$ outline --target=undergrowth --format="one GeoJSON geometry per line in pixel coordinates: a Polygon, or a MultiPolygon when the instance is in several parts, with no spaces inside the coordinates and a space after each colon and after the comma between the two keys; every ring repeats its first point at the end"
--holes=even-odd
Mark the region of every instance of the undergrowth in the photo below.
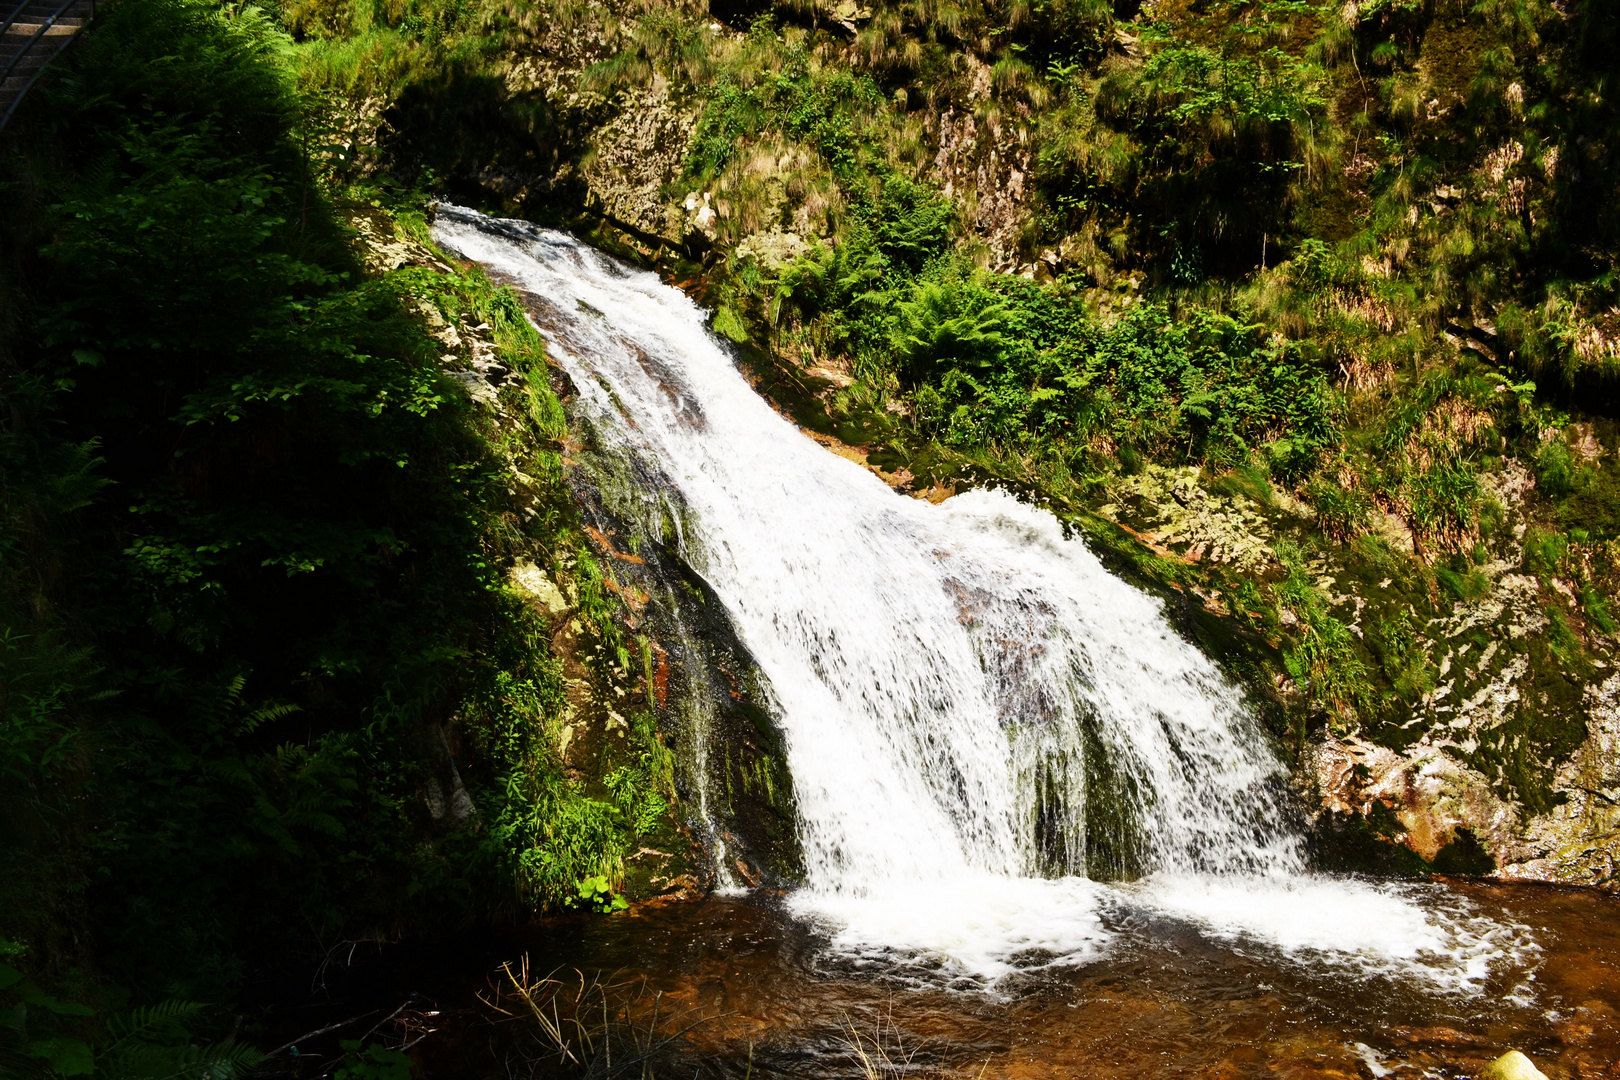
{"type": "Polygon", "coordinates": [[[5,426],[0,453],[0,933],[16,945],[1,988],[35,1006],[15,1052],[58,1075],[97,1074],[146,1075],[120,1058],[148,1053],[172,1075],[225,1075],[249,1062],[231,1046],[196,1049],[222,1018],[172,1001],[228,1002],[246,979],[279,978],[341,941],[447,930],[564,904],[592,879],[616,888],[626,847],[667,814],[668,768],[652,725],[640,724],[606,786],[565,776],[556,746],[565,677],[545,620],[507,580],[514,559],[533,559],[580,596],[582,621],[628,666],[616,608],[579,532],[555,447],[567,426],[547,378],[543,343],[515,297],[476,271],[411,266],[370,274],[356,258],[344,215],[362,214],[425,242],[424,197],[406,184],[360,176],[331,136],[331,98],[299,86],[284,32],[258,9],[226,10],[200,0],[128,0],[110,5],[25,110],[4,161],[5,426]],[[482,327],[523,380],[498,413],[475,404],[443,371],[431,326],[482,327]],[[469,806],[446,815],[432,798],[464,783],[469,806]],[[127,1003],[167,1000],[170,1014],[127,1012],[127,1003]]]}

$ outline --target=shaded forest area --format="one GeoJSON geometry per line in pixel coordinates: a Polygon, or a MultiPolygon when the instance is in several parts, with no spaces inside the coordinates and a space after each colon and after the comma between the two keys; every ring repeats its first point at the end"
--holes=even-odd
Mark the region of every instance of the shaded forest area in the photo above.
{"type": "Polygon", "coordinates": [[[566,431],[546,376],[542,343],[513,297],[474,272],[441,263],[426,242],[419,194],[395,185],[350,184],[324,167],[312,103],[294,84],[286,36],[264,12],[185,0],[112,3],[20,112],[3,145],[0,357],[5,369],[0,604],[0,1067],[10,1075],[230,1075],[254,1062],[255,1019],[231,1021],[231,1002],[303,979],[334,951],[459,929],[565,902],[612,905],[627,843],[669,817],[655,736],[640,720],[621,761],[585,786],[564,776],[553,745],[565,677],[546,622],[508,581],[514,559],[532,559],[566,583],[578,615],[600,638],[598,667],[632,667],[604,584],[578,530],[553,441],[566,431]],[[516,372],[486,409],[448,374],[478,337],[516,372]],[[355,224],[370,220],[416,258],[367,268],[355,224]]]}

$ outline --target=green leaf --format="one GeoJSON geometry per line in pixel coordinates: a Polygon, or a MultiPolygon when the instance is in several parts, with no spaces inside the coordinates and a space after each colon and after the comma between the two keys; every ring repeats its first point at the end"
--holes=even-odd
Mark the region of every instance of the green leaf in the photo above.
{"type": "Polygon", "coordinates": [[[61,1016],[90,1016],[94,1014],[94,1010],[84,1005],[63,1001],[40,990],[32,984],[23,984],[17,991],[24,1002],[61,1016]]]}
{"type": "Polygon", "coordinates": [[[68,1038],[55,1038],[31,1043],[28,1048],[29,1055],[46,1061],[53,1071],[66,1076],[90,1075],[94,1068],[94,1059],[90,1047],[80,1040],[68,1038]]]}
{"type": "Polygon", "coordinates": [[[7,965],[0,964],[0,990],[4,990],[20,982],[23,977],[19,971],[7,965]]]}

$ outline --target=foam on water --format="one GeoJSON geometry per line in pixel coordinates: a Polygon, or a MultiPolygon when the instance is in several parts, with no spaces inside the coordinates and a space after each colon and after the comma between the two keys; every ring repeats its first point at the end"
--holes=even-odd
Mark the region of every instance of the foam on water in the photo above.
{"type": "Polygon", "coordinates": [[[794,782],[807,878],[791,907],[831,927],[834,946],[858,958],[914,958],[990,981],[1028,963],[1081,962],[1108,948],[1104,909],[1135,905],[1195,924],[1219,940],[1261,940],[1302,961],[1334,956],[1369,970],[1408,970],[1437,985],[1468,986],[1503,951],[1468,913],[1397,889],[1310,877],[1282,805],[1284,772],[1236,687],[1167,624],[1160,602],[1112,575],[1048,513],[998,491],[972,491],[937,506],[895,494],[866,470],[815,445],[755,394],[687,296],[560,233],[443,206],[434,232],[442,244],[498,270],[546,307],[550,352],[580,390],[575,409],[657,481],[649,506],[679,505],[679,557],[711,587],[766,678],[794,782]],[[1086,879],[1100,869],[1147,877],[1143,884],[1109,889],[1086,879]]]}
{"type": "Polygon", "coordinates": [[[1494,964],[1507,961],[1520,968],[1532,962],[1537,951],[1526,927],[1490,919],[1463,898],[1440,886],[1313,875],[1280,878],[1270,875],[1189,876],[1161,875],[1117,889],[1122,902],[1135,910],[1191,923],[1210,938],[1278,953],[1292,960],[1335,968],[1349,974],[1417,979],[1440,992],[1467,994],[1481,990],[1494,964]]]}
{"type": "Polygon", "coordinates": [[[1105,956],[1113,936],[1102,921],[1106,888],[1083,878],[1043,879],[982,875],[960,877],[947,882],[897,883],[880,896],[858,896],[827,890],[802,890],[789,897],[789,910],[829,930],[830,944],[836,952],[887,971],[919,966],[941,973],[947,980],[985,984],[1017,971],[1085,963],[1105,956]]]}

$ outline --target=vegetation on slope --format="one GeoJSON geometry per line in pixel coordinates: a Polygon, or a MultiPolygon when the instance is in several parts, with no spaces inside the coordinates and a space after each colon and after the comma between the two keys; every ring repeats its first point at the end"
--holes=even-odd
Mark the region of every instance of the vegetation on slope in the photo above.
{"type": "MultiPolygon", "coordinates": [[[[229,11],[195,0],[129,0],[109,6],[18,117],[4,148],[4,432],[0,436],[0,777],[0,1004],[19,1019],[0,1030],[7,1068],[75,1073],[94,1067],[85,1042],[98,1029],[105,1075],[121,1075],[118,1054],[152,1039],[181,1053],[200,1017],[187,1005],[97,1021],[137,996],[226,1002],[245,985],[303,971],[340,942],[372,941],[580,900],[610,904],[629,844],[641,833],[669,830],[664,754],[647,722],[582,775],[566,775],[555,738],[565,710],[565,664],[551,643],[554,616],[523,598],[507,572],[521,558],[562,583],[592,645],[575,681],[606,681],[633,669],[609,593],[579,531],[553,442],[565,433],[538,337],[511,294],[437,259],[408,191],[346,185],[311,129],[321,109],[294,86],[284,35],[257,10],[229,11]],[[478,404],[445,369],[468,365],[480,339],[523,378],[506,380],[493,407],[478,404]],[[367,270],[350,221],[379,233],[405,266],[367,270]]],[[[222,1048],[220,1069],[244,1064],[222,1048]]]]}
{"type": "Polygon", "coordinates": [[[1015,485],[1071,517],[1137,570],[1274,650],[1246,669],[1297,754],[1322,730],[1400,751],[1432,735],[1526,817],[1562,806],[1552,773],[1587,738],[1591,696],[1612,646],[1617,432],[1613,425],[1613,144],[1614,7],[1605,0],[1559,5],[1532,0],[1381,0],[1345,5],[1269,0],[1101,4],[1087,0],[598,6],[417,2],[374,10],[288,5],[305,79],[359,116],[363,102],[388,101],[372,168],[441,182],[459,197],[539,217],[594,212],[716,306],[715,329],[750,349],[755,371],[809,423],[866,448],[870,464],[918,491],[989,481],[1015,485]],[[399,133],[408,118],[454,113],[494,131],[545,117],[482,157],[463,140],[443,151],[399,133]],[[1449,693],[1473,702],[1508,696],[1515,715],[1446,735],[1449,693]],[[361,44],[412,58],[412,73],[388,83],[336,62],[361,44]],[[1245,521],[1258,561],[1195,534],[1217,519],[1245,521]],[[1483,659],[1463,677],[1447,670],[1471,648],[1483,659]],[[1505,612],[1492,630],[1472,624],[1487,609],[1505,612]]]}

